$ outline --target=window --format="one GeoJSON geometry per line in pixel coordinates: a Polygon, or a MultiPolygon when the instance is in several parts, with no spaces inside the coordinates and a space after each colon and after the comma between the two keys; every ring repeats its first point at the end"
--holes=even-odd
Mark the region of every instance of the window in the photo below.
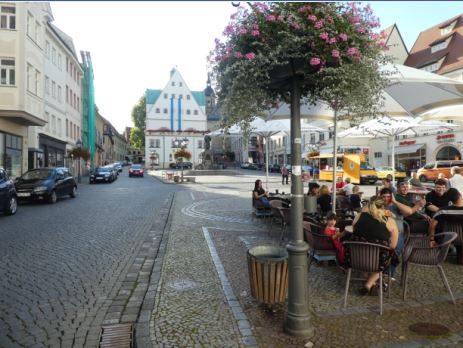
{"type": "Polygon", "coordinates": [[[175,99],[175,94],[171,94],[171,98],[174,99],[175,99]]]}
{"type": "Polygon", "coordinates": [[[56,82],[54,81],[52,81],[52,97],[56,99],[56,82]]]}
{"type": "Polygon", "coordinates": [[[27,18],[27,26],[26,31],[28,36],[31,38],[33,37],[33,25],[34,19],[33,15],[29,12],[28,11],[27,18]]]}
{"type": "Polygon", "coordinates": [[[68,104],[69,100],[69,88],[66,84],[66,101],[68,104]]]}
{"type": "Polygon", "coordinates": [[[334,135],[334,132],[333,131],[329,131],[329,139],[332,139],[334,135]]]}
{"type": "Polygon", "coordinates": [[[173,86],[175,86],[175,82],[173,80],[171,84],[173,86]]]}
{"type": "Polygon", "coordinates": [[[0,84],[3,85],[8,85],[12,86],[15,85],[15,60],[13,59],[3,58],[1,59],[0,60],[0,84]]]}
{"type": "Polygon", "coordinates": [[[168,96],[165,92],[164,94],[164,99],[167,99],[168,97],[168,96]]]}
{"type": "Polygon", "coordinates": [[[65,134],[67,138],[69,135],[69,122],[67,118],[65,124],[66,126],[66,131],[65,129],[66,133],[65,134]]]}
{"type": "Polygon", "coordinates": [[[45,94],[48,95],[50,94],[50,81],[48,76],[45,76],[45,94]]]}
{"type": "Polygon", "coordinates": [[[374,154],[374,158],[382,158],[382,152],[375,152],[374,154]]]}
{"type": "Polygon", "coordinates": [[[58,54],[58,67],[61,71],[62,69],[62,58],[61,54],[58,54]]]}
{"type": "Polygon", "coordinates": [[[154,148],[154,139],[150,139],[150,143],[149,147],[152,148],[154,148]]]}
{"type": "Polygon", "coordinates": [[[187,115],[190,115],[191,113],[190,109],[187,109],[186,112],[187,115]]]}
{"type": "Polygon", "coordinates": [[[26,83],[27,83],[26,87],[28,91],[31,91],[32,85],[32,77],[33,69],[32,65],[28,64],[27,65],[27,79],[26,83]]]}
{"type": "Polygon", "coordinates": [[[439,62],[438,64],[437,62],[423,67],[421,69],[429,72],[433,72],[438,70],[439,68],[439,62]]]}
{"type": "Polygon", "coordinates": [[[54,115],[52,115],[51,130],[52,134],[55,135],[56,135],[56,116],[54,115]]]}
{"type": "Polygon", "coordinates": [[[203,140],[198,140],[197,147],[198,149],[202,149],[203,147],[203,140]]]}
{"type": "Polygon", "coordinates": [[[190,96],[191,95],[187,94],[187,100],[190,100],[190,96]]]}
{"type": "Polygon", "coordinates": [[[45,129],[48,133],[50,130],[50,120],[49,113],[47,112],[45,112],[45,121],[47,122],[45,126],[45,129]]]}
{"type": "Polygon", "coordinates": [[[41,94],[40,93],[40,84],[41,74],[36,68],[35,72],[34,89],[34,93],[37,95],[41,94]]]}
{"type": "Polygon", "coordinates": [[[194,115],[198,115],[198,110],[194,110],[194,115]]]}
{"type": "Polygon", "coordinates": [[[453,22],[449,25],[443,28],[441,28],[441,36],[447,35],[448,34],[454,29],[456,22],[455,20],[454,22],[453,22]]]}
{"type": "Polygon", "coordinates": [[[444,42],[441,42],[433,46],[431,46],[431,53],[435,53],[436,52],[444,49],[447,48],[447,43],[448,45],[447,41],[442,41],[444,42]]]}
{"type": "Polygon", "coordinates": [[[57,53],[55,48],[53,46],[52,49],[52,63],[56,65],[56,57],[57,53]]]}
{"type": "Polygon", "coordinates": [[[69,70],[69,59],[70,58],[66,57],[66,72],[70,71],[69,70]]]}
{"type": "Polygon", "coordinates": [[[76,104],[77,106],[77,98],[76,100],[77,96],[74,92],[73,99],[73,107],[76,108],[77,108],[76,104]]]}
{"type": "Polygon", "coordinates": [[[315,144],[315,135],[316,134],[312,133],[310,135],[310,144],[315,144]]]}
{"type": "Polygon", "coordinates": [[[81,112],[80,111],[80,99],[81,98],[77,97],[77,103],[76,108],[77,106],[77,111],[81,112]]]}
{"type": "Polygon", "coordinates": [[[15,7],[13,6],[1,6],[0,17],[0,28],[3,29],[15,29],[15,7]]]}
{"type": "Polygon", "coordinates": [[[324,141],[325,139],[325,134],[324,133],[320,133],[319,137],[319,141],[324,141]]]}
{"type": "Polygon", "coordinates": [[[168,113],[168,109],[166,108],[164,108],[163,111],[164,114],[167,114],[168,113]]]}
{"type": "Polygon", "coordinates": [[[62,122],[61,118],[58,118],[57,123],[57,134],[60,138],[62,135],[62,122]]]}
{"type": "Polygon", "coordinates": [[[154,147],[156,148],[160,148],[160,139],[155,139],[154,147]]]}
{"type": "Polygon", "coordinates": [[[160,108],[156,108],[155,112],[158,113],[160,113],[160,108]]]}
{"type": "Polygon", "coordinates": [[[179,96],[179,99],[183,99],[183,95],[181,93],[179,96]]]}
{"type": "Polygon", "coordinates": [[[179,82],[179,86],[182,87],[183,87],[183,83],[181,82],[179,82]]]}
{"type": "Polygon", "coordinates": [[[62,100],[62,90],[61,86],[58,86],[57,95],[58,102],[60,102],[61,104],[62,100]]]}
{"type": "Polygon", "coordinates": [[[37,20],[35,23],[34,40],[37,44],[40,42],[41,25],[40,24],[37,20]]]}

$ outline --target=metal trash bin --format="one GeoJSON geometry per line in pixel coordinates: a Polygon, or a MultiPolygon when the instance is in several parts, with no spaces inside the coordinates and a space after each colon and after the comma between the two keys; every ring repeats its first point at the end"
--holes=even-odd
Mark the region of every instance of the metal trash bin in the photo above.
{"type": "Polygon", "coordinates": [[[288,287],[288,255],[285,249],[277,246],[257,246],[247,250],[248,269],[249,279],[251,291],[251,295],[258,301],[265,304],[277,304],[282,303],[286,300],[286,296],[288,287]]]}

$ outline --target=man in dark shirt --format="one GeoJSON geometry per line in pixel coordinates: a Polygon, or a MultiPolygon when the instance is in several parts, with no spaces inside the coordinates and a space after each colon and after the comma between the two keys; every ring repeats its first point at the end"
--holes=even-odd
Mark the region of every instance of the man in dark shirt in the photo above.
{"type": "MultiPolygon", "coordinates": [[[[405,217],[405,221],[409,224],[411,233],[422,233],[426,234],[428,230],[429,225],[431,218],[427,215],[423,213],[418,210],[409,216],[405,217]]],[[[395,194],[395,199],[399,202],[411,208],[415,206],[414,202],[410,200],[410,195],[408,195],[409,186],[404,182],[400,182],[398,185],[398,191],[396,195],[395,194]]]]}
{"type": "Polygon", "coordinates": [[[427,194],[425,198],[426,198],[426,213],[432,218],[435,213],[441,208],[449,206],[449,201],[447,194],[447,182],[441,179],[437,179],[435,183],[435,189],[427,194]]]}

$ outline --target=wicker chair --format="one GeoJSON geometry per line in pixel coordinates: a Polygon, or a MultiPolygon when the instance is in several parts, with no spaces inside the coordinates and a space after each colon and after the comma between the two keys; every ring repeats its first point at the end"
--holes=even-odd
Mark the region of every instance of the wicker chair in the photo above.
{"type": "MultiPolygon", "coordinates": [[[[358,271],[371,273],[375,272],[379,272],[379,288],[380,310],[380,314],[383,315],[383,273],[381,269],[381,265],[380,256],[382,252],[390,251],[390,248],[385,245],[358,241],[347,241],[343,243],[350,254],[350,263],[348,267],[344,299],[344,309],[347,305],[347,299],[351,277],[351,273],[353,269],[358,271]]],[[[388,286],[390,286],[390,277],[388,286]]]]}
{"type": "Polygon", "coordinates": [[[459,264],[463,264],[463,222],[452,219],[456,216],[452,216],[446,221],[445,230],[449,232],[454,232],[458,235],[454,242],[457,252],[457,263],[459,264]]]}
{"type": "Polygon", "coordinates": [[[272,218],[269,225],[268,233],[270,234],[271,230],[272,232],[273,225],[276,221],[277,222],[282,226],[283,229],[283,218],[279,210],[280,207],[286,207],[286,205],[283,201],[279,200],[271,200],[270,203],[272,214],[272,218]]]}
{"type": "Polygon", "coordinates": [[[318,262],[323,261],[325,262],[330,261],[337,261],[336,256],[336,250],[332,241],[331,237],[323,235],[323,227],[312,223],[304,220],[303,224],[303,228],[305,240],[309,245],[308,271],[314,259],[318,262]]]}
{"type": "Polygon", "coordinates": [[[252,191],[252,201],[253,217],[270,217],[272,214],[272,212],[270,208],[266,208],[261,201],[255,199],[254,197],[254,193],[252,191]]]}
{"type": "Polygon", "coordinates": [[[450,244],[457,238],[457,234],[454,232],[443,232],[438,234],[441,243],[434,247],[430,247],[429,241],[426,237],[422,237],[421,243],[424,244],[424,238],[427,242],[427,246],[414,247],[407,249],[403,256],[405,267],[404,265],[403,282],[403,300],[405,300],[406,296],[409,264],[419,265],[429,267],[436,267],[438,268],[443,282],[450,295],[452,302],[456,304],[454,297],[443,269],[442,264],[446,259],[450,244]]]}

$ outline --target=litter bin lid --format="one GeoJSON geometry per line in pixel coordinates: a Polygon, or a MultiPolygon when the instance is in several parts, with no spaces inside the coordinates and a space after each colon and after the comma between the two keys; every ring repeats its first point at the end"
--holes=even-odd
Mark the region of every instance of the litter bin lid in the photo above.
{"type": "Polygon", "coordinates": [[[261,246],[257,246],[252,248],[248,250],[249,254],[259,260],[264,261],[281,261],[286,260],[288,256],[287,251],[283,248],[276,246],[266,245],[261,246]]]}

